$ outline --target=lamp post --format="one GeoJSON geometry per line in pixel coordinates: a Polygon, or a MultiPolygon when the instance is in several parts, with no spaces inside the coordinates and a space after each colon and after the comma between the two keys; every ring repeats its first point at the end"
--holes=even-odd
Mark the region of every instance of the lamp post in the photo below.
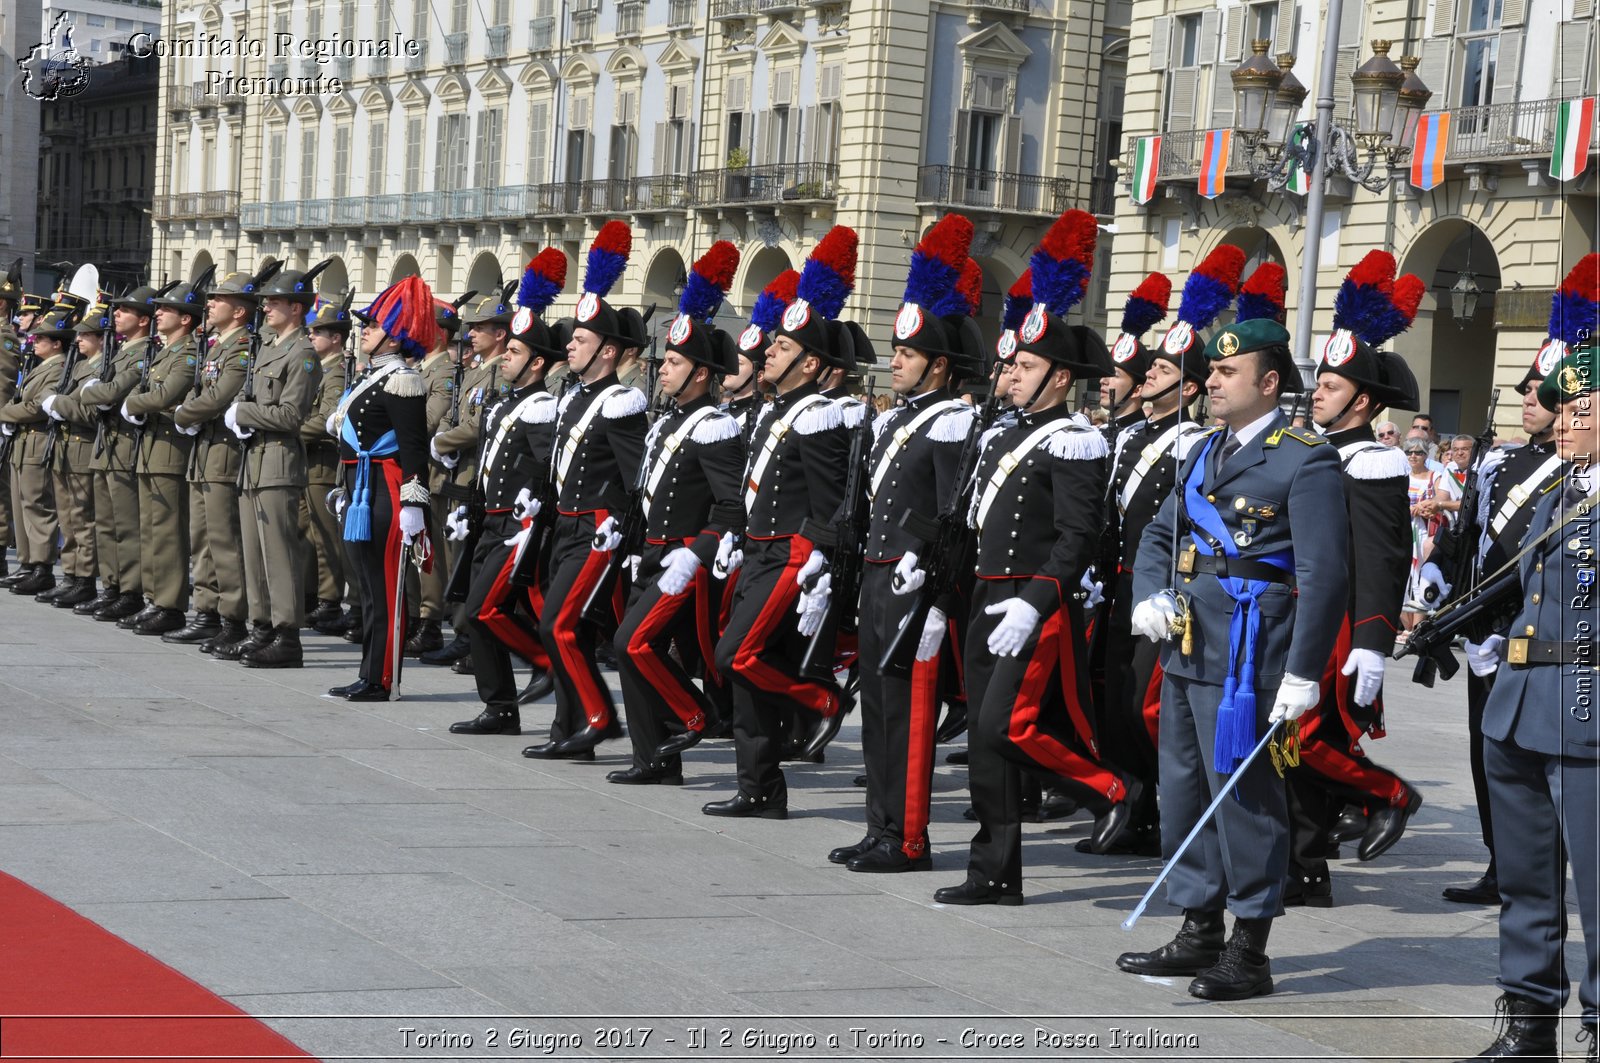
{"type": "Polygon", "coordinates": [[[1299,292],[1294,331],[1294,358],[1307,380],[1313,370],[1310,351],[1325,204],[1325,180],[1330,168],[1373,192],[1386,191],[1397,166],[1407,159],[1418,117],[1432,93],[1415,73],[1419,61],[1408,56],[1399,67],[1388,57],[1391,41],[1373,40],[1374,55],[1351,75],[1355,133],[1333,124],[1334,94],[1343,0],[1328,0],[1321,61],[1317,75],[1316,115],[1310,131],[1297,119],[1307,91],[1291,71],[1296,57],[1282,54],[1275,68],[1266,55],[1269,41],[1251,41],[1252,55],[1232,72],[1238,131],[1252,177],[1266,181],[1272,191],[1282,191],[1297,167],[1309,180],[1299,292]]]}

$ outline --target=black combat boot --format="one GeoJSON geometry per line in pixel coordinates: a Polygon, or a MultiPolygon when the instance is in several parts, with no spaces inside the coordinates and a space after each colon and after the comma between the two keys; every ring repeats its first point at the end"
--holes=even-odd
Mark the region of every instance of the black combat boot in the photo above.
{"type": "Polygon", "coordinates": [[[34,600],[48,604],[61,594],[76,588],[80,578],[64,574],[63,579],[58,583],[51,587],[36,593],[34,600]]]}
{"type": "Polygon", "coordinates": [[[223,618],[219,629],[217,633],[199,643],[197,648],[203,653],[210,654],[219,645],[236,642],[244,642],[250,634],[244,621],[223,618]]]}
{"type": "Polygon", "coordinates": [[[133,629],[135,634],[146,636],[163,635],[180,630],[186,626],[186,613],[180,609],[159,608],[153,616],[135,625],[133,629]]]}
{"type": "Polygon", "coordinates": [[[70,608],[76,611],[78,607],[99,599],[95,586],[95,579],[91,577],[81,577],[75,586],[56,595],[50,600],[52,606],[63,609],[70,608]]]}
{"type": "Polygon", "coordinates": [[[144,602],[140,611],[129,616],[124,616],[116,621],[118,627],[125,630],[131,630],[138,625],[151,619],[161,612],[161,608],[152,601],[144,602]]]}
{"type": "Polygon", "coordinates": [[[404,655],[409,658],[418,658],[424,653],[439,649],[444,645],[440,623],[437,619],[419,619],[414,630],[404,645],[404,655]]]}
{"type": "Polygon", "coordinates": [[[448,665],[464,658],[470,653],[470,642],[465,633],[458,631],[451,642],[442,646],[421,653],[417,656],[423,663],[434,665],[448,665]]]}
{"type": "Polygon", "coordinates": [[[1186,909],[1184,922],[1171,942],[1151,952],[1121,954],[1116,962],[1119,969],[1132,973],[1161,976],[1182,975],[1196,975],[1216,964],[1224,948],[1224,917],[1222,912],[1186,909]]]}
{"type": "Polygon", "coordinates": [[[345,629],[345,621],[342,606],[338,601],[318,600],[314,608],[307,613],[304,626],[323,634],[332,635],[342,634],[345,629]]]}
{"type": "Polygon", "coordinates": [[[83,616],[91,616],[101,609],[120,599],[120,591],[115,585],[105,584],[92,599],[78,604],[73,607],[73,614],[83,616]]]}
{"type": "Polygon", "coordinates": [[[19,563],[17,570],[12,572],[4,558],[0,558],[0,587],[8,588],[28,575],[31,567],[19,563]]]}
{"type": "Polygon", "coordinates": [[[193,619],[185,626],[179,630],[166,633],[162,637],[163,642],[179,644],[200,643],[212,638],[222,631],[222,617],[215,611],[197,611],[193,619]]]}
{"type": "Polygon", "coordinates": [[[245,668],[303,668],[303,652],[298,627],[290,624],[276,626],[271,642],[258,649],[242,653],[241,660],[245,668]]]}
{"type": "Polygon", "coordinates": [[[51,566],[47,564],[41,563],[33,566],[31,572],[25,577],[12,584],[9,589],[14,595],[34,595],[56,587],[56,581],[51,566]]]}
{"type": "MultiPolygon", "coordinates": [[[[1497,1023],[1500,1033],[1496,1040],[1480,1054],[1462,1062],[1512,1060],[1533,1060],[1539,1063],[1559,1063],[1560,1055],[1557,1042],[1558,1013],[1554,1007],[1541,1004],[1516,994],[1505,993],[1496,1001],[1497,1023]]],[[[1594,1043],[1591,1036],[1589,1058],[1594,1059],[1594,1043]]]]}
{"type": "Polygon", "coordinates": [[[240,660],[245,653],[261,649],[270,643],[275,635],[275,629],[271,624],[259,622],[251,622],[248,635],[240,641],[226,643],[219,641],[212,646],[211,655],[223,660],[240,660]]]}
{"type": "Polygon", "coordinates": [[[1249,919],[1235,917],[1233,932],[1216,964],[1196,977],[1189,986],[1190,994],[1203,999],[1234,1001],[1271,993],[1273,989],[1270,965],[1265,949],[1272,922],[1271,918],[1249,919]]]}

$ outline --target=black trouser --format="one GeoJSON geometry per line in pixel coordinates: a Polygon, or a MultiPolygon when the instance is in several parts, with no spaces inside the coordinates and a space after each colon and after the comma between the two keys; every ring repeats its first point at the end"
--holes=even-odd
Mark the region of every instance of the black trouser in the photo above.
{"type": "Polygon", "coordinates": [[[555,518],[549,567],[551,575],[540,620],[541,639],[550,658],[555,685],[556,710],[550,733],[551,741],[561,741],[588,726],[605,729],[615,716],[615,705],[595,658],[597,627],[583,616],[591,594],[603,578],[615,584],[615,570],[608,575],[609,555],[591,549],[595,531],[608,515],[604,510],[578,514],[559,513],[555,518]]]}
{"type": "Polygon", "coordinates": [[[837,684],[802,679],[798,670],[808,641],[799,634],[795,606],[800,592],[794,578],[814,548],[807,539],[798,536],[746,542],[729,624],[716,648],[717,670],[734,681],[734,727],[740,791],[750,797],[778,799],[786,796],[786,783],[780,764],[785,735],[783,710],[797,708],[809,714],[831,715],[840,708],[837,684]]]}
{"type": "MultiPolygon", "coordinates": [[[[881,673],[881,656],[916,603],[916,596],[893,594],[894,563],[867,563],[863,570],[859,624],[860,690],[862,746],[867,779],[866,806],[867,834],[892,843],[913,859],[926,854],[934,743],[940,699],[940,675],[945,646],[931,660],[914,662],[910,677],[894,678],[881,673]]],[[[914,648],[922,633],[920,628],[907,634],[914,648]]]]}
{"type": "Polygon", "coordinates": [[[1131,823],[1133,829],[1157,827],[1157,790],[1159,759],[1154,725],[1159,699],[1159,645],[1131,631],[1132,577],[1113,575],[1105,581],[1107,600],[1097,620],[1094,635],[1097,655],[1104,663],[1104,691],[1095,722],[1098,741],[1107,759],[1140,781],[1144,786],[1131,823]]]}
{"type": "Polygon", "coordinates": [[[636,768],[681,771],[681,757],[675,755],[656,763],[653,753],[669,734],[705,730],[711,711],[709,700],[671,650],[675,642],[684,663],[703,658],[713,643],[714,601],[706,568],[700,568],[682,594],[668,596],[658,589],[664,556],[688,543],[645,544],[626,615],[613,641],[636,768]]]}
{"type": "MultiPolygon", "coordinates": [[[[400,568],[405,547],[398,523],[401,471],[397,461],[372,459],[369,479],[371,514],[369,539],[344,541],[361,604],[362,658],[359,676],[366,681],[392,690],[394,679],[391,669],[397,638],[394,623],[396,598],[400,596],[400,613],[404,614],[404,578],[400,568]]],[[[352,505],[355,497],[356,464],[345,464],[344,487],[352,505]]],[[[405,632],[402,622],[397,641],[404,642],[405,632]]]]}
{"type": "Polygon", "coordinates": [[[1469,760],[1482,839],[1492,858],[1494,851],[1491,804],[1484,760],[1484,739],[1482,723],[1486,703],[1495,678],[1494,674],[1482,677],[1473,674],[1469,667],[1467,676],[1469,751],[1469,760]]]}
{"type": "Polygon", "coordinates": [[[514,547],[505,542],[522,530],[522,523],[507,512],[487,514],[471,563],[471,578],[467,597],[458,612],[459,628],[469,639],[477,691],[487,710],[498,715],[518,715],[518,688],[511,652],[529,659],[538,667],[545,658],[538,641],[537,622],[527,607],[528,591],[510,585],[509,579],[514,547]]]}

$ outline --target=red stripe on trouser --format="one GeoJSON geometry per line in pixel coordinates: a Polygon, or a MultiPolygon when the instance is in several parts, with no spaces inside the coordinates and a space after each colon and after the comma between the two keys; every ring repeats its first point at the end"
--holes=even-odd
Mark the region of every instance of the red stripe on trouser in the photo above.
{"type": "MultiPolygon", "coordinates": [[[[589,725],[597,729],[606,727],[611,722],[604,693],[596,685],[591,665],[579,652],[577,628],[583,621],[583,611],[589,595],[607,570],[609,553],[591,550],[569,592],[558,610],[553,635],[565,674],[575,687],[589,725]]],[[[606,515],[601,510],[596,517],[597,522],[603,522],[606,515]]]]}
{"type": "Polygon", "coordinates": [[[1399,805],[1407,795],[1407,787],[1398,777],[1379,766],[1363,762],[1322,740],[1317,733],[1323,720],[1320,711],[1314,710],[1299,719],[1300,754],[1301,764],[1324,777],[1371,795],[1376,801],[1392,805],[1399,805]]]}
{"type": "Polygon", "coordinates": [[[939,676],[940,654],[935,654],[931,659],[914,662],[911,674],[905,796],[902,824],[902,852],[914,860],[926,853],[931,789],[930,785],[935,739],[934,735],[939,705],[939,676]]]}
{"type": "Polygon", "coordinates": [[[696,633],[707,682],[718,686],[722,682],[715,663],[715,644],[721,632],[713,632],[710,613],[711,580],[705,566],[701,565],[697,569],[693,578],[696,614],[696,633]]]}
{"type": "Polygon", "coordinates": [[[1349,739],[1350,745],[1358,751],[1361,739],[1369,735],[1374,739],[1384,737],[1385,731],[1381,724],[1382,716],[1382,692],[1368,711],[1375,720],[1370,727],[1357,720],[1352,710],[1357,675],[1343,676],[1340,671],[1348,660],[1353,644],[1353,632],[1348,615],[1342,618],[1333,653],[1322,675],[1320,710],[1325,712],[1330,707],[1334,708],[1349,739]]]}
{"type": "Polygon", "coordinates": [[[790,538],[790,557],[778,578],[777,585],[732,659],[732,669],[751,684],[766,692],[782,696],[824,716],[831,716],[839,710],[838,702],[831,691],[822,685],[799,681],[762,661],[759,654],[792,608],[800,593],[795,577],[813,548],[810,541],[800,536],[790,538]]]}
{"type": "Polygon", "coordinates": [[[393,673],[397,635],[403,639],[404,629],[396,631],[396,615],[404,616],[407,612],[404,597],[404,580],[396,588],[396,576],[399,569],[401,554],[405,547],[399,520],[401,510],[400,489],[402,470],[398,462],[373,460],[372,469],[382,471],[390,502],[390,515],[385,542],[383,576],[384,600],[381,604],[386,616],[381,686],[393,690],[394,677],[393,673]]]}
{"type": "Polygon", "coordinates": [[[965,663],[959,628],[953,616],[947,620],[947,643],[953,663],[955,690],[955,698],[964,702],[968,700],[965,678],[965,663]]]}
{"type": "Polygon", "coordinates": [[[1061,686],[1069,716],[1079,739],[1089,751],[1091,757],[1098,758],[1100,754],[1093,726],[1080,699],[1077,678],[1075,648],[1070,620],[1064,608],[1056,610],[1058,659],[1061,663],[1061,686]]]}
{"type": "MultiPolygon", "coordinates": [[[[1122,781],[1110,771],[1075,752],[1037,727],[1040,702],[1055,674],[1063,622],[1061,612],[1057,609],[1042,625],[1034,653],[1028,664],[1010,715],[1008,737],[1014,745],[1042,767],[1103,793],[1112,801],[1120,801],[1125,792],[1122,781]]],[[[1075,680],[1075,671],[1070,660],[1062,662],[1062,681],[1075,680]]]]}
{"type": "Polygon", "coordinates": [[[505,608],[506,602],[514,600],[515,593],[509,582],[515,560],[515,551],[509,551],[476,618],[494,637],[510,650],[525,658],[536,668],[547,670],[550,665],[549,657],[537,638],[525,628],[515,622],[505,608]]]}
{"type": "Polygon", "coordinates": [[[1151,677],[1143,697],[1141,709],[1143,721],[1153,747],[1159,751],[1159,723],[1161,692],[1165,672],[1158,660],[1153,666],[1151,677]]]}
{"type": "Polygon", "coordinates": [[[706,718],[700,702],[693,692],[685,689],[673,672],[657,655],[651,643],[669,624],[685,604],[686,592],[675,595],[660,594],[657,600],[635,629],[628,643],[627,652],[632,663],[689,730],[700,731],[704,729],[706,718]]]}

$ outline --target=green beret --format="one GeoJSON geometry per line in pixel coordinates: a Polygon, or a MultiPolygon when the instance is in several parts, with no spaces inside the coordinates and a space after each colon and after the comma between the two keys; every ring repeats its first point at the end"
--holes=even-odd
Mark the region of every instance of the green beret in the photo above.
{"type": "Polygon", "coordinates": [[[1281,392],[1296,393],[1304,389],[1302,377],[1294,362],[1290,346],[1290,335],[1282,325],[1268,318],[1258,318],[1229,325],[1219,330],[1206,345],[1204,354],[1207,362],[1216,362],[1254,351],[1264,351],[1266,368],[1278,370],[1281,382],[1281,392]]]}
{"type": "Polygon", "coordinates": [[[1555,411],[1559,405],[1582,395],[1600,390],[1600,348],[1592,343],[1572,352],[1555,364],[1538,387],[1537,397],[1541,405],[1548,410],[1555,411]]]}

